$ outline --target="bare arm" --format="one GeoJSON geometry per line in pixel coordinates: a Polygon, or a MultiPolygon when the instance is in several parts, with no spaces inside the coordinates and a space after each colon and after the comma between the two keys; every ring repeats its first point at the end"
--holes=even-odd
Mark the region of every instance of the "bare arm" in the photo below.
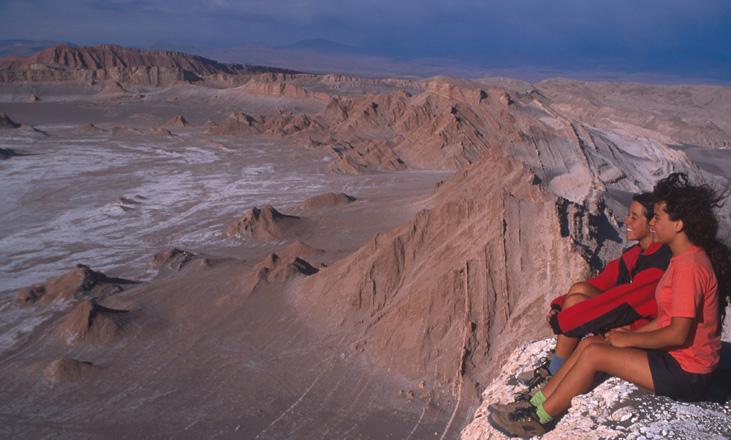
{"type": "Polygon", "coordinates": [[[639,333],[644,333],[653,331],[658,329],[658,321],[657,318],[654,319],[643,326],[633,331],[639,333]]]}
{"type": "Polygon", "coordinates": [[[687,318],[673,317],[670,325],[659,329],[645,330],[648,326],[657,325],[655,320],[639,330],[634,332],[620,331],[610,331],[607,335],[607,339],[610,344],[618,348],[631,347],[649,349],[660,349],[683,345],[687,340],[693,320],[692,318],[687,318]]]}

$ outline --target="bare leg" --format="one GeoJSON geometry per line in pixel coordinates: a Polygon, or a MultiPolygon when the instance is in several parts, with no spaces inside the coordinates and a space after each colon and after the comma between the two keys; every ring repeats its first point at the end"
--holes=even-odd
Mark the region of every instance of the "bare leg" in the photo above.
{"type": "Polygon", "coordinates": [[[584,350],[591,344],[607,344],[606,340],[600,336],[592,336],[584,339],[579,343],[578,347],[571,355],[559,370],[548,382],[545,387],[541,390],[545,397],[549,397],[557,388],[568,372],[569,372],[580,357],[584,350]]]}
{"type": "Polygon", "coordinates": [[[577,357],[578,357],[555,389],[542,405],[545,411],[552,415],[558,415],[568,410],[570,406],[571,399],[575,396],[589,391],[597,372],[604,372],[622,378],[648,390],[655,391],[646,351],[632,348],[616,348],[607,344],[593,343],[586,346],[577,357]]]}

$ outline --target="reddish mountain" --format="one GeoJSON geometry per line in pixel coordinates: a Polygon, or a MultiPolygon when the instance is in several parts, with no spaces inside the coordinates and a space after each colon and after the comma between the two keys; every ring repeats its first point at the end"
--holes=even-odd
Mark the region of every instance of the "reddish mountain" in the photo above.
{"type": "Polygon", "coordinates": [[[94,82],[111,80],[134,84],[154,86],[163,86],[179,81],[221,80],[228,81],[240,76],[262,73],[296,73],[290,70],[258,66],[235,64],[225,64],[198,56],[170,51],[150,51],[111,45],[87,46],[78,47],[66,45],[59,45],[28,56],[14,56],[0,59],[0,82],[33,81],[75,81],[94,82]]]}

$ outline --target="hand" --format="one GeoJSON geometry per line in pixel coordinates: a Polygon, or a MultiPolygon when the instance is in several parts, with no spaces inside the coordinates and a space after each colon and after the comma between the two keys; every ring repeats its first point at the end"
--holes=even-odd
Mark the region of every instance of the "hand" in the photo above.
{"type": "Polygon", "coordinates": [[[631,339],[630,334],[632,333],[622,329],[613,329],[606,333],[605,338],[609,344],[615,347],[620,348],[624,348],[632,346],[630,342],[631,339]]]}

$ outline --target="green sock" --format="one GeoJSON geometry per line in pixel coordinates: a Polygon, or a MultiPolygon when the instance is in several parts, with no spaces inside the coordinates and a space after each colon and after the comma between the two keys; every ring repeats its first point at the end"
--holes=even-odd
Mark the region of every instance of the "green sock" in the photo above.
{"type": "Polygon", "coordinates": [[[545,411],[544,406],[543,408],[543,403],[542,403],[537,406],[536,412],[539,418],[539,422],[542,424],[546,424],[552,421],[553,417],[545,411]]]}
{"type": "Polygon", "coordinates": [[[545,402],[546,398],[540,389],[539,391],[532,396],[530,400],[530,402],[533,406],[538,407],[544,402],[545,402]]]}

